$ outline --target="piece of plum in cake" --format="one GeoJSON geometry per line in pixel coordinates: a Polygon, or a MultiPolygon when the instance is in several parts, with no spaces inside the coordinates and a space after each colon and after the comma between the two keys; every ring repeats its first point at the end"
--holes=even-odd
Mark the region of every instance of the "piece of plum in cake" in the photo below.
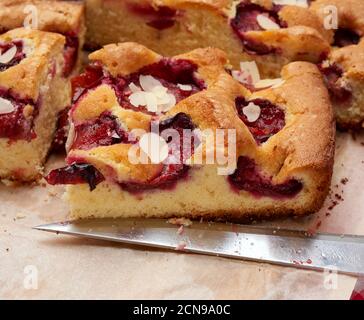
{"type": "Polygon", "coordinates": [[[66,197],[70,205],[70,219],[116,217],[180,217],[230,220],[310,214],[320,208],[328,192],[332,173],[335,132],[331,105],[321,74],[315,65],[305,62],[295,62],[283,68],[280,84],[250,91],[232,78],[226,68],[229,64],[225,54],[219,49],[207,48],[172,57],[164,57],[136,43],[107,45],[89,56],[91,63],[81,75],[73,79],[73,104],[70,111],[71,129],[67,144],[67,166],[51,171],[46,178],[49,183],[67,185],[66,197]]]}
{"type": "Polygon", "coordinates": [[[20,28],[12,30],[0,36],[0,179],[23,181],[32,181],[41,177],[42,167],[50,147],[53,137],[57,120],[57,113],[70,102],[70,83],[63,73],[65,62],[64,51],[65,38],[58,34],[20,28]]]}
{"type": "Polygon", "coordinates": [[[253,60],[257,62],[263,76],[268,77],[279,77],[280,69],[286,64],[292,61],[309,61],[315,63],[319,62],[321,56],[326,54],[330,51],[329,43],[332,39],[332,31],[326,30],[316,14],[308,8],[309,1],[301,1],[297,5],[282,5],[282,1],[276,0],[168,0],[86,0],[87,34],[87,44],[94,47],[100,45],[129,41],[137,42],[167,56],[177,55],[198,48],[212,46],[224,50],[228,55],[230,61],[234,67],[238,68],[240,62],[253,60]]]}

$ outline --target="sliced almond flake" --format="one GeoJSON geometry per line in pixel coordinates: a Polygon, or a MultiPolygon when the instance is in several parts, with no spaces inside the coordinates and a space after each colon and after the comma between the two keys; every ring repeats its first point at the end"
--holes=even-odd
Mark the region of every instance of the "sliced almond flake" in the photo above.
{"type": "Polygon", "coordinates": [[[244,72],[236,70],[232,70],[232,77],[239,82],[243,84],[253,84],[252,77],[248,74],[244,72]]]}
{"type": "Polygon", "coordinates": [[[141,91],[141,88],[137,86],[132,82],[129,84],[129,89],[130,89],[132,93],[139,92],[141,91]]]}
{"type": "Polygon", "coordinates": [[[257,62],[251,61],[247,62],[240,62],[240,67],[242,72],[247,73],[252,79],[252,84],[254,84],[259,81],[260,81],[260,75],[258,67],[256,63],[257,62]]]}
{"type": "Polygon", "coordinates": [[[152,164],[157,164],[161,163],[168,157],[169,151],[168,145],[166,141],[160,136],[155,133],[151,132],[145,134],[141,137],[139,142],[139,146],[144,153],[147,154],[152,164]]]}
{"type": "Polygon", "coordinates": [[[144,91],[150,91],[154,90],[152,89],[159,86],[162,87],[164,87],[163,86],[160,81],[159,81],[152,76],[150,75],[140,75],[139,77],[139,81],[140,85],[144,91]]]}
{"type": "Polygon", "coordinates": [[[274,84],[273,84],[271,88],[277,88],[284,84],[285,82],[285,80],[281,79],[277,79],[277,80],[277,82],[274,84]],[[279,82],[278,80],[282,80],[280,81],[279,82]]]}
{"type": "Polygon", "coordinates": [[[145,92],[139,91],[141,92],[137,92],[133,93],[129,96],[129,100],[132,105],[136,107],[145,106],[146,106],[147,102],[146,101],[145,92]]]}
{"type": "Polygon", "coordinates": [[[261,110],[260,106],[257,105],[252,102],[250,102],[247,106],[242,109],[243,113],[247,118],[248,122],[254,122],[258,120],[260,116],[261,112],[261,110]]]}
{"type": "Polygon", "coordinates": [[[157,86],[155,87],[150,91],[152,92],[158,97],[162,98],[167,94],[168,90],[166,87],[161,86],[157,86]]]}
{"type": "Polygon", "coordinates": [[[273,0],[273,4],[278,5],[289,5],[298,6],[306,8],[310,7],[309,6],[307,0],[273,0]]]}
{"type": "Polygon", "coordinates": [[[67,152],[67,154],[70,150],[75,138],[75,127],[73,123],[71,123],[70,126],[69,133],[68,131],[68,136],[66,141],[65,148],[67,152]]]}
{"type": "Polygon", "coordinates": [[[177,84],[177,87],[181,89],[183,91],[192,91],[192,89],[193,89],[191,85],[177,84]]]}
{"type": "Polygon", "coordinates": [[[15,56],[17,52],[17,48],[15,45],[13,46],[5,52],[1,54],[0,55],[0,63],[5,64],[9,63],[15,56]]]}
{"type": "Polygon", "coordinates": [[[286,81],[280,78],[276,78],[278,79],[265,79],[261,80],[254,85],[256,89],[262,89],[271,87],[272,88],[276,88],[283,84],[286,81]]]}
{"type": "Polygon", "coordinates": [[[5,99],[0,97],[0,114],[7,114],[12,112],[15,111],[15,108],[11,101],[5,99]]]}
{"type": "Polygon", "coordinates": [[[158,110],[158,102],[157,98],[154,93],[150,92],[144,92],[144,94],[146,102],[146,107],[149,112],[157,112],[158,110]]]}
{"type": "Polygon", "coordinates": [[[148,111],[156,113],[168,111],[172,107],[176,105],[176,99],[174,95],[168,92],[168,88],[164,87],[160,82],[153,77],[149,75],[139,75],[139,81],[141,86],[144,91],[143,91],[133,83],[130,84],[129,87],[133,93],[129,96],[129,100],[131,104],[137,107],[142,106],[146,106],[148,111]]]}
{"type": "Polygon", "coordinates": [[[159,105],[159,108],[160,112],[166,112],[170,110],[170,109],[176,105],[176,99],[174,95],[172,94],[168,94],[169,100],[169,102],[165,104],[159,105]]]}
{"type": "Polygon", "coordinates": [[[171,100],[171,98],[169,94],[166,94],[160,97],[157,96],[158,105],[160,105],[169,104],[171,100]]]}
{"type": "Polygon", "coordinates": [[[119,139],[120,137],[120,136],[117,132],[113,132],[111,136],[112,138],[119,139]]]}
{"type": "Polygon", "coordinates": [[[259,14],[257,17],[257,21],[259,25],[259,26],[265,30],[276,30],[280,29],[280,26],[268,17],[267,16],[263,14],[259,14]]]}

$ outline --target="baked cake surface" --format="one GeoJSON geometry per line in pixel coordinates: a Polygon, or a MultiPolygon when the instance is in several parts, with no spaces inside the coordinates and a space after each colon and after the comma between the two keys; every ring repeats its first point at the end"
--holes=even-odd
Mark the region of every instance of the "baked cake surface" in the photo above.
{"type": "Polygon", "coordinates": [[[28,22],[33,27],[39,30],[63,34],[66,38],[65,49],[64,53],[66,62],[64,72],[66,76],[78,72],[81,63],[80,58],[81,51],[84,43],[85,31],[85,15],[83,3],[78,1],[37,0],[1,0],[0,5],[0,32],[3,32],[24,26],[24,22],[28,22]],[[31,19],[33,12],[35,15],[35,22],[31,19]],[[33,25],[34,22],[38,25],[33,25]]]}
{"type": "Polygon", "coordinates": [[[338,17],[338,29],[334,30],[334,34],[332,42],[332,49],[330,53],[319,65],[320,69],[324,75],[327,86],[329,90],[337,121],[340,127],[346,129],[357,129],[363,127],[364,119],[364,37],[364,2],[360,0],[350,0],[346,1],[336,0],[318,0],[312,3],[311,9],[321,18],[323,24],[325,17],[325,9],[328,6],[333,6],[337,9],[338,17]]]}
{"type": "MultiPolygon", "coordinates": [[[[85,22],[84,2],[76,1],[48,0],[2,0],[0,3],[0,32],[4,32],[15,28],[22,27],[26,24],[33,29],[58,33],[62,34],[66,39],[64,47],[64,58],[65,62],[63,68],[64,76],[69,77],[79,72],[82,62],[82,51],[86,31],[85,22]]],[[[68,125],[68,119],[67,117],[68,107],[59,112],[57,124],[57,130],[52,147],[52,151],[64,153],[64,146],[67,135],[68,125]]],[[[65,106],[70,106],[70,101],[65,106]]]]}
{"type": "Polygon", "coordinates": [[[332,173],[334,146],[334,122],[328,94],[319,71],[315,65],[305,62],[291,63],[282,70],[280,82],[261,90],[250,91],[232,78],[226,68],[229,63],[224,53],[218,49],[199,49],[170,58],[163,57],[143,46],[133,43],[108,45],[90,55],[91,63],[84,73],[73,79],[74,102],[70,112],[71,130],[68,140],[68,166],[53,171],[46,177],[50,184],[66,184],[71,218],[76,219],[92,217],[180,217],[243,220],[249,217],[257,218],[309,214],[319,209],[327,195],[332,173]],[[145,146],[155,146],[152,141],[157,141],[158,157],[145,146]],[[143,156],[150,162],[134,161],[143,156]],[[226,135],[224,140],[218,134],[218,130],[226,135]],[[168,135],[178,132],[177,138],[168,135]]]}
{"type": "Polygon", "coordinates": [[[329,43],[332,39],[332,32],[325,29],[317,15],[307,7],[287,5],[277,5],[278,1],[272,0],[244,0],[240,1],[224,0],[129,0],[122,1],[113,0],[86,0],[87,14],[87,43],[93,47],[110,43],[132,41],[140,43],[166,56],[171,56],[202,47],[217,47],[228,53],[229,59],[234,67],[238,68],[240,61],[256,61],[263,75],[267,77],[278,77],[282,67],[292,61],[309,61],[315,63],[319,62],[321,57],[329,52],[329,43]]]}
{"type": "Polygon", "coordinates": [[[319,66],[325,78],[326,83],[329,90],[338,125],[344,129],[356,129],[364,127],[364,39],[359,44],[346,46],[341,48],[334,49],[330,54],[319,66]]]}
{"type": "Polygon", "coordinates": [[[20,29],[12,30],[0,36],[0,168],[0,179],[31,181],[41,177],[42,167],[50,146],[53,137],[58,112],[65,107],[70,100],[69,81],[62,75],[65,62],[63,53],[65,38],[61,35],[33,30],[20,29]]]}

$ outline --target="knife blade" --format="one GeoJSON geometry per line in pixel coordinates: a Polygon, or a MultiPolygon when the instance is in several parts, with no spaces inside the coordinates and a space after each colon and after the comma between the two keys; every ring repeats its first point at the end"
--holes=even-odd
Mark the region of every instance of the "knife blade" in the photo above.
{"type": "Polygon", "coordinates": [[[268,228],[258,226],[203,222],[194,222],[191,226],[181,229],[163,219],[91,219],[72,222],[62,222],[37,226],[33,229],[61,234],[133,244],[203,254],[261,262],[265,262],[285,266],[318,270],[333,270],[341,273],[356,275],[364,274],[364,236],[324,234],[318,234],[310,237],[305,231],[268,228]]]}

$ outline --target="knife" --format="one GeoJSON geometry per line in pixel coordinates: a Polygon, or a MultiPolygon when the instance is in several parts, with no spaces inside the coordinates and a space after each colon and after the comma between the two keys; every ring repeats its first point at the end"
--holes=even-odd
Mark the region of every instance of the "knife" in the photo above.
{"type": "Polygon", "coordinates": [[[364,236],[324,234],[318,234],[310,237],[305,231],[278,229],[257,226],[204,222],[194,222],[191,226],[181,228],[162,219],[91,219],[72,222],[62,222],[36,226],[34,229],[56,233],[139,245],[203,254],[262,262],[308,269],[334,271],[346,274],[355,275],[364,274],[364,236]]]}

